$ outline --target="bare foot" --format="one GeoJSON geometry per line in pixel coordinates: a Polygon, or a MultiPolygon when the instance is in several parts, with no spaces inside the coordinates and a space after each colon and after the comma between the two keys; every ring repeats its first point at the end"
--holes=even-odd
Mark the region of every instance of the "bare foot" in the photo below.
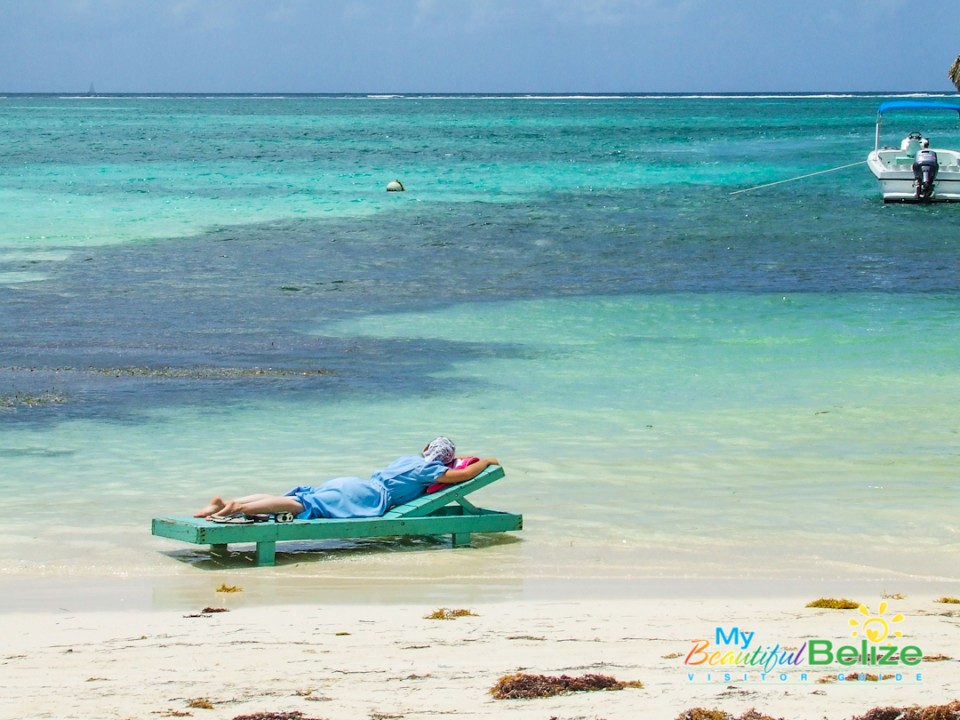
{"type": "Polygon", "coordinates": [[[227,505],[222,498],[218,496],[211,499],[210,504],[198,512],[194,514],[194,517],[201,518],[205,518],[218,513],[227,505]]]}
{"type": "Polygon", "coordinates": [[[243,513],[243,504],[238,500],[231,500],[224,503],[221,499],[222,506],[209,517],[226,517],[232,515],[243,513]]]}

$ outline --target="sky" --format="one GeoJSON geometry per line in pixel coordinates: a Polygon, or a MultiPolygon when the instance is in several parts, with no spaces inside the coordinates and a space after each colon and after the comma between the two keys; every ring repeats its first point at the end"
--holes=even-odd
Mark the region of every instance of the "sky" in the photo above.
{"type": "Polygon", "coordinates": [[[960,0],[545,0],[0,0],[0,92],[86,92],[92,84],[97,92],[306,93],[563,93],[676,92],[680,93],[954,91],[946,72],[960,51],[960,0]]]}

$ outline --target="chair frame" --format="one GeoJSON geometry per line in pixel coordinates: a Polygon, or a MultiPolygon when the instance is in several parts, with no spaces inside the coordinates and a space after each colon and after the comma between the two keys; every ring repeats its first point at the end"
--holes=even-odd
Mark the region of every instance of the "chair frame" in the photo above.
{"type": "Polygon", "coordinates": [[[230,524],[216,523],[202,518],[182,517],[153,518],[152,535],[198,544],[210,545],[213,556],[226,556],[232,543],[256,543],[255,561],[257,566],[270,566],[276,563],[276,542],[423,535],[451,535],[453,547],[469,546],[472,533],[486,533],[518,531],[523,527],[522,515],[479,508],[465,499],[467,495],[503,477],[504,472],[501,466],[490,466],[473,479],[447,487],[435,493],[423,495],[405,504],[391,508],[383,517],[367,518],[296,520],[286,523],[270,521],[247,524],[230,524]]]}

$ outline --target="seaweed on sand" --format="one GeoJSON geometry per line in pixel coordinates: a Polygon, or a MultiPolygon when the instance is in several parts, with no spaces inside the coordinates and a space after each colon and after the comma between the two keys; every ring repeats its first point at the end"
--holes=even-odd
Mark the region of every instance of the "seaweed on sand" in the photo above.
{"type": "Polygon", "coordinates": [[[261,712],[233,717],[233,720],[320,720],[322,719],[304,717],[303,713],[299,711],[290,711],[288,712],[261,712]]]}
{"type": "Polygon", "coordinates": [[[187,618],[210,617],[212,614],[219,613],[229,612],[228,608],[214,607],[205,607],[201,612],[184,615],[183,617],[187,618]]]}
{"type": "Polygon", "coordinates": [[[873,708],[863,715],[854,717],[850,720],[960,720],[960,699],[947,704],[940,705],[901,707],[893,707],[873,708]]]}
{"type": "Polygon", "coordinates": [[[441,608],[426,616],[425,619],[429,619],[452,620],[460,617],[473,616],[477,616],[477,614],[467,609],[455,609],[441,608]]]}
{"type": "Polygon", "coordinates": [[[676,720],[735,720],[731,714],[719,709],[709,709],[697,707],[686,710],[677,716],[676,720]]]}
{"type": "Polygon", "coordinates": [[[738,717],[719,709],[709,709],[698,707],[689,709],[678,715],[676,720],[776,720],[770,716],[759,712],[754,709],[747,710],[738,717]]]}
{"type": "Polygon", "coordinates": [[[627,687],[642,687],[642,683],[635,681],[622,682],[610,676],[595,674],[587,674],[577,677],[571,677],[566,675],[550,676],[521,673],[502,676],[490,692],[496,699],[524,699],[550,697],[558,695],[589,691],[621,690],[627,687]]]}
{"type": "MultiPolygon", "coordinates": [[[[940,705],[901,707],[874,707],[862,715],[853,717],[849,720],[960,720],[960,699],[947,704],[940,705]]],[[[685,711],[677,716],[676,720],[775,720],[772,717],[752,709],[738,716],[719,709],[709,709],[697,707],[685,711]]]]}
{"type": "Polygon", "coordinates": [[[876,682],[893,679],[895,675],[890,673],[880,674],[861,672],[853,672],[845,675],[845,682],[876,682]]]}
{"type": "Polygon", "coordinates": [[[806,607],[811,608],[840,609],[857,609],[861,604],[847,599],[820,598],[807,604],[806,607]]]}

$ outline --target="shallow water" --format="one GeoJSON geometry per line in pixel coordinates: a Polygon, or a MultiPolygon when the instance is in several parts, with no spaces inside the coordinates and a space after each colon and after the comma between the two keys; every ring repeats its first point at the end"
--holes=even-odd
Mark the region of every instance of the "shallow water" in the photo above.
{"type": "Polygon", "coordinates": [[[524,513],[525,530],[515,536],[479,538],[477,552],[439,552],[434,541],[357,543],[320,552],[293,545],[271,573],[350,582],[400,577],[425,582],[576,578],[877,579],[956,578],[960,548],[955,520],[960,387],[956,358],[960,217],[953,206],[885,207],[865,165],[733,196],[735,190],[858,161],[872,146],[876,98],[624,98],[612,99],[436,98],[101,98],[7,97],[0,104],[0,486],[7,508],[0,571],[15,575],[186,576],[208,566],[205,554],[147,534],[151,516],[188,513],[212,494],[278,490],[343,474],[365,474],[446,431],[467,451],[499,457],[509,477],[478,494],[482,505],[524,513]],[[402,178],[406,193],[383,192],[393,177],[402,178]]]}

